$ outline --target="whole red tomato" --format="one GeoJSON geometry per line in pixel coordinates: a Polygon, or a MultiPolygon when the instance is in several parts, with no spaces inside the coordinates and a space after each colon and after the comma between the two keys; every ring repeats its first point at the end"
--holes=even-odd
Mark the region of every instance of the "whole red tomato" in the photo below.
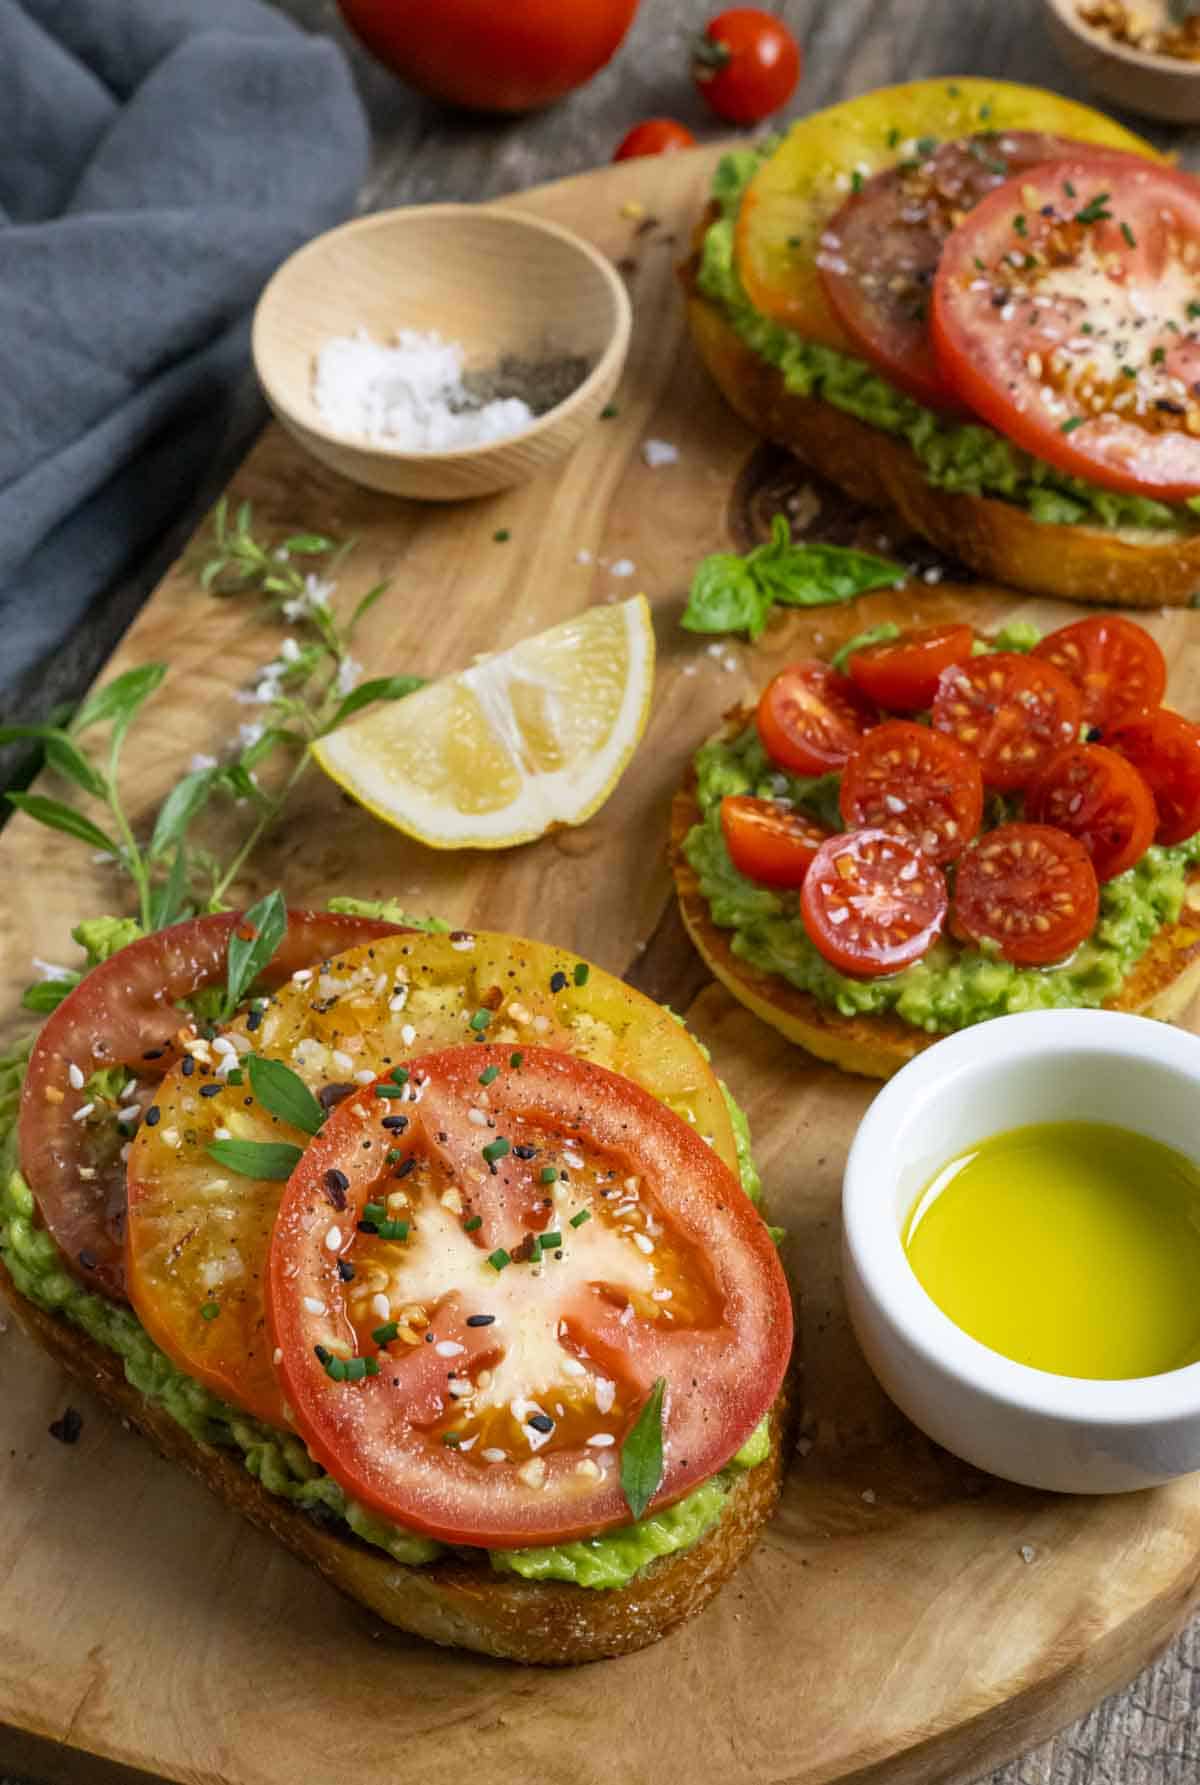
{"type": "Polygon", "coordinates": [[[345,20],[380,61],[422,92],[448,103],[490,112],[521,112],[545,106],[590,79],[616,52],[637,11],[638,0],[434,0],[337,0],[345,20]]]}
{"type": "Polygon", "coordinates": [[[613,161],[656,155],[694,146],[697,139],[687,127],[670,118],[653,118],[642,122],[633,127],[621,141],[613,156],[613,161]]]}
{"type": "Polygon", "coordinates": [[[717,116],[736,124],[755,124],[781,108],[792,94],[801,72],[801,51],[787,27],[778,17],[754,8],[734,8],[717,15],[706,27],[694,49],[692,71],[697,89],[717,116]]]}

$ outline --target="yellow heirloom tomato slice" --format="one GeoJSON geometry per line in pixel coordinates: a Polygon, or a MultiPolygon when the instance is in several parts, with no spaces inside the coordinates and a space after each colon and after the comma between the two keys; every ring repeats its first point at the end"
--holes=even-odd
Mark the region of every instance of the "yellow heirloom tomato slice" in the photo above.
{"type": "Polygon", "coordinates": [[[265,1319],[265,1261],[282,1189],[280,1178],[248,1177],[217,1163],[207,1149],[218,1140],[305,1147],[311,1136],[263,1107],[251,1088],[249,1055],[286,1063],[327,1109],[416,1056],[465,1043],[557,1049],[630,1078],[687,1121],[735,1173],[738,1157],[722,1091],[700,1048],[669,1013],[613,976],[564,950],[500,934],[460,931],[449,936],[406,933],[362,946],[301,973],[226,1029],[186,1070],[180,1065],[162,1083],[155,1126],[141,1126],[128,1161],[127,1277],[130,1298],[150,1335],[181,1368],[236,1405],[274,1424],[285,1417],[265,1319]]]}

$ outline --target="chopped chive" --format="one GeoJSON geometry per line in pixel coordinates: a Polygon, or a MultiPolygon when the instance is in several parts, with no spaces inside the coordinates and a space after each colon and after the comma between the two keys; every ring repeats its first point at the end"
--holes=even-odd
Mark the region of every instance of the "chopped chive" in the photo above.
{"type": "Polygon", "coordinates": [[[888,131],[886,139],[888,147],[895,148],[899,143],[900,139],[900,130],[894,127],[888,131]]]}
{"type": "Polygon", "coordinates": [[[1061,425],[1060,430],[1063,434],[1069,434],[1074,432],[1078,427],[1082,426],[1085,418],[1076,416],[1070,418],[1061,425]]]}
{"type": "Polygon", "coordinates": [[[523,1063],[523,1053],[519,1051],[515,1051],[510,1057],[509,1064],[512,1069],[520,1069],[523,1063]]]}
{"type": "Polygon", "coordinates": [[[539,1181],[543,1184],[547,1185],[555,1182],[558,1174],[557,1168],[551,1165],[547,1165],[541,1169],[539,1176],[539,1181]]]}
{"type": "Polygon", "coordinates": [[[511,538],[511,531],[505,527],[497,530],[493,534],[493,541],[499,543],[507,543],[511,538]]]}
{"type": "Polygon", "coordinates": [[[510,1255],[504,1248],[499,1248],[489,1256],[487,1262],[498,1272],[502,1271],[511,1261],[510,1255]]]}
{"type": "Polygon", "coordinates": [[[1127,244],[1131,248],[1135,248],[1137,244],[1135,235],[1128,222],[1123,221],[1120,226],[1122,235],[1127,244]]]}
{"type": "Polygon", "coordinates": [[[570,1218],[570,1225],[574,1228],[578,1228],[591,1218],[591,1211],[585,1208],[579,1211],[570,1218]]]}
{"type": "Polygon", "coordinates": [[[1013,219],[1013,227],[1018,236],[1024,238],[1027,234],[1027,226],[1025,214],[1016,214],[1013,219]]]}
{"type": "Polygon", "coordinates": [[[504,1157],[511,1151],[511,1144],[508,1138],[504,1136],[497,1136],[496,1139],[486,1145],[481,1149],[484,1160],[491,1166],[497,1160],[504,1157]]]}
{"type": "Polygon", "coordinates": [[[864,182],[862,174],[857,169],[852,172],[851,179],[851,185],[853,192],[857,193],[861,192],[864,182]]]}
{"type": "Polygon", "coordinates": [[[377,1223],[387,1218],[387,1210],[385,1204],[378,1202],[367,1202],[364,1207],[362,1217],[366,1221],[377,1223]]]}
{"type": "Polygon", "coordinates": [[[458,1448],[461,1442],[461,1433],[453,1431],[448,1431],[442,1434],[442,1441],[444,1446],[452,1448],[458,1448]]]}
{"type": "Polygon", "coordinates": [[[1065,180],[1063,183],[1063,189],[1067,196],[1074,198],[1076,195],[1076,189],[1071,181],[1065,180]]]}
{"type": "Polygon", "coordinates": [[[244,1079],[244,1072],[240,1069],[232,1069],[226,1076],[226,1083],[233,1086],[242,1086],[244,1079]]]}
{"type": "Polygon", "coordinates": [[[542,1253],[541,1235],[530,1235],[529,1240],[528,1262],[532,1265],[540,1264],[542,1253]]]}
{"type": "Polygon", "coordinates": [[[386,1099],[404,1099],[407,1094],[405,1087],[389,1083],[377,1083],[374,1087],[374,1094],[377,1098],[386,1099]]]}
{"type": "Polygon", "coordinates": [[[369,1357],[365,1360],[365,1374],[368,1376],[378,1376],[380,1372],[380,1368],[377,1359],[369,1357]]]}
{"type": "Polygon", "coordinates": [[[345,1368],[345,1380],[353,1382],[363,1381],[367,1373],[367,1360],[362,1357],[355,1357],[346,1361],[345,1368]]]}
{"type": "Polygon", "coordinates": [[[348,1367],[346,1361],[338,1357],[327,1354],[321,1361],[326,1374],[332,1380],[338,1382],[347,1380],[348,1367]]]}
{"type": "Polygon", "coordinates": [[[482,1086],[487,1086],[493,1083],[499,1075],[500,1068],[493,1064],[485,1069],[478,1077],[478,1083],[482,1086]]]}
{"type": "Polygon", "coordinates": [[[1154,348],[1151,354],[1151,363],[1155,365],[1160,365],[1165,362],[1166,352],[1165,348],[1159,346],[1154,348]]]}
{"type": "Polygon", "coordinates": [[[404,1221],[388,1219],[379,1222],[377,1230],[379,1237],[384,1240],[402,1242],[407,1240],[409,1233],[409,1223],[404,1221]]]}
{"type": "Polygon", "coordinates": [[[206,1322],[210,1322],[214,1320],[219,1316],[220,1310],[219,1304],[215,1302],[208,1302],[201,1307],[200,1312],[201,1316],[206,1322]]]}
{"type": "Polygon", "coordinates": [[[329,1361],[331,1354],[324,1346],[318,1344],[314,1346],[314,1352],[318,1360],[324,1367],[329,1361]]]}
{"type": "Polygon", "coordinates": [[[402,1159],[401,1149],[393,1147],[388,1149],[385,1155],[385,1162],[390,1165],[395,1165],[402,1159]]]}
{"type": "Polygon", "coordinates": [[[482,1224],[482,1216],[475,1215],[463,1223],[463,1231],[469,1233],[478,1230],[482,1224]]]}
{"type": "Polygon", "coordinates": [[[1129,379],[1135,379],[1137,376],[1137,371],[1135,367],[1128,365],[1122,365],[1120,369],[1123,376],[1129,379]]]}
{"type": "Polygon", "coordinates": [[[392,1082],[401,1086],[406,1085],[410,1076],[409,1069],[403,1066],[398,1066],[392,1070],[389,1076],[392,1082]]]}
{"type": "Polygon", "coordinates": [[[1110,195],[1107,191],[1097,195],[1075,214],[1075,221],[1084,225],[1090,225],[1111,218],[1111,213],[1105,208],[1110,195]]]}
{"type": "Polygon", "coordinates": [[[1200,301],[1193,300],[1188,303],[1186,309],[1186,313],[1189,319],[1193,319],[1200,318],[1200,301]]]}
{"type": "Polygon", "coordinates": [[[611,419],[616,417],[619,412],[616,404],[610,402],[601,409],[600,414],[600,419],[611,419]]]}
{"type": "Polygon", "coordinates": [[[549,1231],[538,1236],[543,1249],[553,1249],[562,1245],[562,1235],[560,1231],[549,1231]]]}
{"type": "Polygon", "coordinates": [[[372,1339],[378,1346],[383,1346],[389,1343],[398,1336],[399,1327],[397,1321],[391,1320],[373,1330],[372,1339]]]}
{"type": "Polygon", "coordinates": [[[583,986],[587,984],[590,974],[590,968],[587,962],[580,962],[575,965],[573,975],[575,986],[583,986]]]}
{"type": "Polygon", "coordinates": [[[478,1033],[482,1033],[489,1025],[491,1021],[491,1012],[482,1008],[477,1010],[471,1018],[469,1024],[470,1028],[478,1033]]]}

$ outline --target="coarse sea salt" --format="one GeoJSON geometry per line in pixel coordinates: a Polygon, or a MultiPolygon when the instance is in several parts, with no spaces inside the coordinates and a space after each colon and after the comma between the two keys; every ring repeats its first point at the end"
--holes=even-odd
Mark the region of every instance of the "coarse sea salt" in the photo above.
{"type": "Polygon", "coordinates": [[[414,451],[443,451],[479,445],[521,432],[535,420],[531,408],[520,398],[508,397],[481,403],[463,386],[464,348],[458,343],[443,340],[438,334],[400,329],[390,347],[374,340],[361,328],[352,337],[331,337],[317,353],[312,395],[323,420],[339,433],[414,451]]]}

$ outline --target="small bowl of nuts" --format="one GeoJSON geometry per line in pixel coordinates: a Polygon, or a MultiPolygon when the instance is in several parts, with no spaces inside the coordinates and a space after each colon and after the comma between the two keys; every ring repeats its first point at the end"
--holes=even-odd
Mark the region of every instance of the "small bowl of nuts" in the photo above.
{"type": "Polygon", "coordinates": [[[1200,0],[1043,0],[1050,32],[1066,63],[1100,95],[1114,105],[1173,123],[1200,124],[1200,0]]]}

